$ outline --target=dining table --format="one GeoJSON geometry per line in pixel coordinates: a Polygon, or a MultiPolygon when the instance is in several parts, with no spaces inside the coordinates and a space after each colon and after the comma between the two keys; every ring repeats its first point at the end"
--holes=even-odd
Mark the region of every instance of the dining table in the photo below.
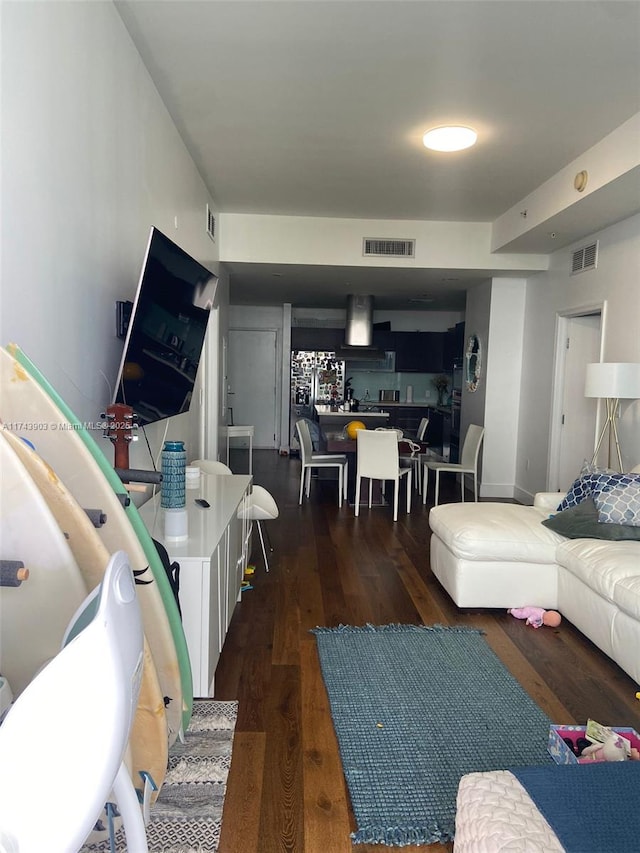
{"type": "MultiPolygon", "coordinates": [[[[347,494],[349,505],[355,505],[355,490],[357,459],[357,440],[349,438],[342,433],[325,433],[326,449],[327,453],[337,453],[349,455],[347,494]]],[[[399,440],[398,445],[401,466],[404,460],[410,461],[416,453],[429,453],[428,443],[420,442],[407,436],[399,440]],[[419,445],[421,449],[413,454],[410,442],[419,445]]],[[[375,479],[372,484],[372,506],[383,506],[387,504],[381,488],[381,481],[375,479]]],[[[368,506],[369,500],[369,484],[366,480],[360,484],[360,506],[368,506]]]]}

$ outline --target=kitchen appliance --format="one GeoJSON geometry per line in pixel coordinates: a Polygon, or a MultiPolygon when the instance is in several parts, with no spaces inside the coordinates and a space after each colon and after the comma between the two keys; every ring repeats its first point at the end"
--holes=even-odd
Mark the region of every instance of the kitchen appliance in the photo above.
{"type": "Polygon", "coordinates": [[[336,353],[332,351],[319,351],[298,350],[291,352],[290,415],[290,446],[298,447],[295,425],[297,419],[303,417],[311,420],[315,419],[315,405],[336,403],[342,405],[345,394],[345,364],[343,360],[336,358],[336,353]]]}
{"type": "Polygon", "coordinates": [[[391,389],[379,389],[379,402],[399,402],[399,391],[391,389]]]}

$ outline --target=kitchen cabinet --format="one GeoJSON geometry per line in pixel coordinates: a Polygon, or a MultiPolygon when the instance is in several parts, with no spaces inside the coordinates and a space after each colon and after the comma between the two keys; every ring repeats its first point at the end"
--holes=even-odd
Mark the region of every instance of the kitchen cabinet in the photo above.
{"type": "Polygon", "coordinates": [[[453,371],[455,365],[461,364],[464,357],[465,343],[465,322],[460,322],[446,332],[444,336],[443,349],[443,369],[449,372],[453,371]]]}
{"type": "Polygon", "coordinates": [[[443,407],[436,407],[428,409],[429,422],[426,433],[425,439],[431,449],[446,461],[450,461],[452,418],[451,410],[443,407]]]}
{"type": "Polygon", "coordinates": [[[443,370],[444,341],[445,333],[439,332],[395,332],[394,337],[396,356],[396,372],[406,372],[437,373],[443,370]]]}
{"type": "Polygon", "coordinates": [[[386,407],[383,402],[381,406],[384,410],[389,412],[389,420],[388,425],[395,428],[400,429],[409,436],[416,435],[422,418],[427,416],[427,410],[424,406],[420,407],[410,406],[400,406],[386,407]]]}
{"type": "Polygon", "coordinates": [[[345,340],[345,328],[299,327],[293,326],[291,329],[291,350],[330,351],[334,351],[344,346],[345,340]]]}
{"type": "Polygon", "coordinates": [[[160,507],[160,494],[141,507],[140,514],[151,535],[165,546],[171,560],[180,564],[180,587],[179,596],[183,626],[192,670],[194,697],[213,697],[215,671],[233,612],[240,595],[241,583],[250,553],[250,523],[245,517],[251,481],[251,476],[201,474],[200,489],[186,489],[186,508],[188,516],[188,537],[178,541],[164,538],[164,514],[160,507]],[[211,506],[205,509],[195,504],[195,498],[204,497],[211,506]]]}

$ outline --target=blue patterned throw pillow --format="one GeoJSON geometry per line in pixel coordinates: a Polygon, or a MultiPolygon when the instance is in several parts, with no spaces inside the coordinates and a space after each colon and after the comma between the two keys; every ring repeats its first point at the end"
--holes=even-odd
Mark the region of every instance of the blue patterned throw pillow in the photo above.
{"type": "Polygon", "coordinates": [[[580,474],[570,488],[566,495],[557,508],[557,512],[574,507],[583,502],[586,498],[591,497],[594,489],[598,484],[600,476],[615,475],[611,469],[600,468],[592,463],[585,460],[582,467],[580,474]]]}
{"type": "Polygon", "coordinates": [[[557,508],[558,512],[576,506],[592,495],[593,487],[597,481],[600,475],[596,474],[589,474],[582,476],[575,480],[567,494],[557,508]]]}
{"type": "Polygon", "coordinates": [[[640,527],[640,474],[619,474],[600,477],[601,482],[593,485],[592,496],[598,512],[598,519],[599,523],[619,524],[640,527]]]}

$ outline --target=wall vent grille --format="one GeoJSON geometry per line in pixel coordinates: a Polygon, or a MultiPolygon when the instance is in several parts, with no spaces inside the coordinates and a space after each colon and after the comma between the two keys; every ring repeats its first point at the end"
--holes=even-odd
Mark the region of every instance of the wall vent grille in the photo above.
{"type": "Polygon", "coordinates": [[[574,251],[572,255],[571,274],[577,274],[597,267],[598,251],[598,241],[595,242],[574,251]]]}
{"type": "Polygon", "coordinates": [[[363,255],[366,256],[408,258],[415,258],[415,239],[394,239],[372,238],[364,238],[363,245],[363,255]]]}
{"type": "Polygon", "coordinates": [[[216,236],[216,222],[214,214],[211,210],[208,204],[206,206],[206,229],[207,233],[211,239],[215,242],[216,236]]]}

